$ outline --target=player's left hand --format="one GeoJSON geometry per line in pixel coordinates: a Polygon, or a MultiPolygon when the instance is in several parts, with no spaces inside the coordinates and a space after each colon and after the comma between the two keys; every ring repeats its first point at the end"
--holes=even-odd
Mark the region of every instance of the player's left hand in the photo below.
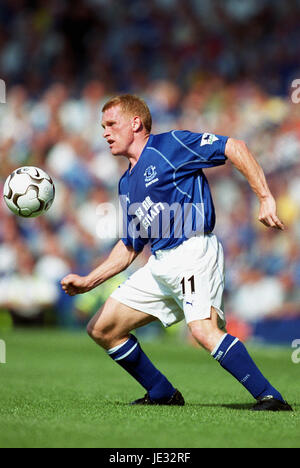
{"type": "Polygon", "coordinates": [[[259,218],[258,216],[259,221],[267,227],[271,227],[276,229],[283,230],[285,229],[284,225],[280,219],[278,217],[276,213],[276,203],[273,197],[274,196],[269,196],[260,200],[260,205],[259,218]]]}
{"type": "Polygon", "coordinates": [[[65,292],[67,294],[71,296],[77,295],[78,294],[82,294],[89,291],[90,289],[89,284],[88,286],[87,278],[74,274],[70,274],[63,278],[61,282],[62,288],[65,292]]]}

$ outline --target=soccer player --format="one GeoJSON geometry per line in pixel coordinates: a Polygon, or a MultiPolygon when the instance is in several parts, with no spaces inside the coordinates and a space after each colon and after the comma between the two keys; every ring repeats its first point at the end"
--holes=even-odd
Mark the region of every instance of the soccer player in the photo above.
{"type": "Polygon", "coordinates": [[[110,296],[102,308],[91,320],[87,328],[88,333],[95,342],[107,351],[108,355],[122,367],[146,389],[147,395],[131,403],[143,405],[184,405],[184,397],[155,366],[143,351],[137,339],[131,331],[159,319],[166,328],[185,318],[192,335],[224,369],[233,375],[251,394],[257,401],[253,410],[292,411],[290,406],[259,370],[240,340],[226,332],[222,298],[224,286],[224,259],[222,246],[213,232],[215,224],[215,213],[209,186],[202,169],[223,165],[227,159],[245,176],[260,202],[259,220],[267,227],[283,230],[284,226],[276,214],[276,204],[267,184],[263,171],[243,141],[207,133],[192,133],[188,131],[172,131],[158,135],[151,134],[152,118],[146,103],[137,96],[121,95],[109,100],[103,108],[102,124],[105,138],[114,157],[125,156],[129,162],[129,167],[119,182],[119,194],[125,217],[126,231],[103,263],[84,278],[71,273],[62,280],[62,288],[71,296],[89,291],[127,268],[150,240],[152,253],[146,265],[135,272],[110,296]]]}

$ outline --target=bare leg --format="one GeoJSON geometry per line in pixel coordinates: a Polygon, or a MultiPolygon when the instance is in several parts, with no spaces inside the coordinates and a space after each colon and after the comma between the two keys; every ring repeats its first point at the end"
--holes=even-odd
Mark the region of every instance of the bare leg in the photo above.
{"type": "Polygon", "coordinates": [[[96,315],[91,319],[87,327],[87,331],[90,337],[100,346],[107,350],[112,348],[128,340],[130,332],[135,329],[139,328],[152,322],[157,320],[155,317],[129,307],[112,298],[108,298],[106,302],[96,315]]]}
{"type": "Polygon", "coordinates": [[[194,321],[189,323],[189,328],[193,336],[199,344],[211,353],[217,344],[226,333],[218,328],[218,313],[213,307],[211,310],[211,317],[207,319],[199,320],[194,321]]]}

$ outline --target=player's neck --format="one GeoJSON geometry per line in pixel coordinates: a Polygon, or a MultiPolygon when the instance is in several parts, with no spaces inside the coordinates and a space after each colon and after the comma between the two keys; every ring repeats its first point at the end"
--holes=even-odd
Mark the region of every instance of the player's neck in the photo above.
{"type": "Polygon", "coordinates": [[[139,159],[149,139],[150,135],[151,134],[145,134],[135,140],[130,147],[126,156],[128,159],[130,163],[131,169],[135,166],[139,159]]]}

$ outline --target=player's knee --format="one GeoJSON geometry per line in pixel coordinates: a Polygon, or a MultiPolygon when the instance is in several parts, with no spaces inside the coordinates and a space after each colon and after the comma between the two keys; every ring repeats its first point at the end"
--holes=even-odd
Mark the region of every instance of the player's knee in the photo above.
{"type": "Polygon", "coordinates": [[[110,343],[112,339],[112,335],[108,328],[104,326],[103,327],[99,326],[95,326],[92,321],[87,325],[87,332],[91,339],[93,339],[96,343],[105,348],[109,347],[110,343]]]}
{"type": "Polygon", "coordinates": [[[204,321],[199,321],[190,323],[189,326],[190,331],[194,339],[204,348],[209,351],[212,351],[219,336],[220,330],[216,328],[210,323],[204,321]]]}
{"type": "Polygon", "coordinates": [[[203,332],[199,330],[193,329],[191,329],[191,333],[193,337],[203,348],[208,349],[209,343],[210,341],[208,336],[203,332]]]}
{"type": "Polygon", "coordinates": [[[94,339],[97,338],[96,335],[96,330],[93,324],[91,323],[93,322],[89,322],[86,328],[87,334],[88,334],[90,338],[94,339]]]}

